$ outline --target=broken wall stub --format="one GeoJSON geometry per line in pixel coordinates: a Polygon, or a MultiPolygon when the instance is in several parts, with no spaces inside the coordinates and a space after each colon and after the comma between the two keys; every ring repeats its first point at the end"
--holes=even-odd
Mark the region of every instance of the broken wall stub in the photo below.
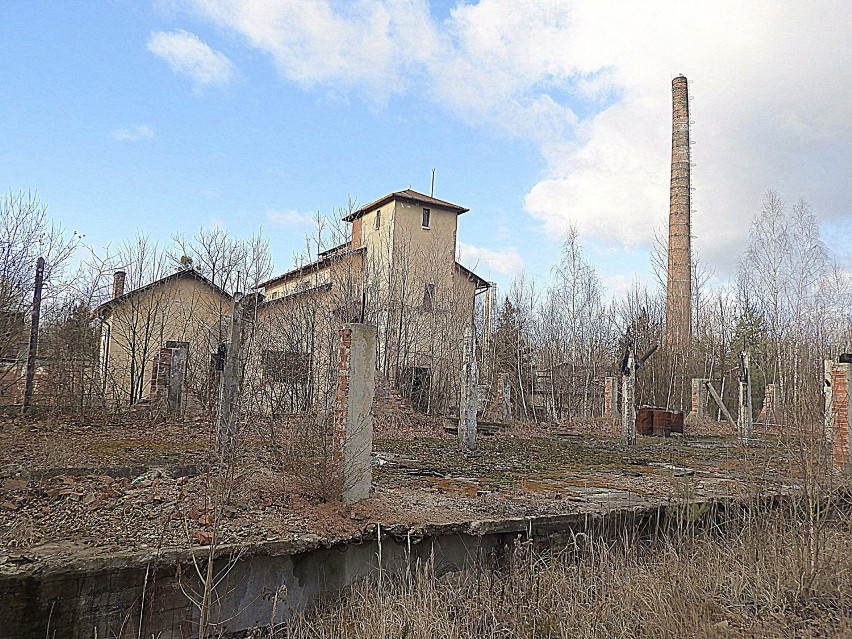
{"type": "Polygon", "coordinates": [[[709,419],[707,411],[708,397],[709,395],[707,385],[709,380],[705,378],[693,378],[691,382],[691,408],[685,420],[686,425],[699,424],[709,419]]]}
{"type": "Polygon", "coordinates": [[[604,417],[617,418],[620,414],[618,405],[619,399],[619,380],[615,377],[606,377],[604,380],[604,417]]]}
{"type": "Polygon", "coordinates": [[[846,465],[850,460],[850,451],[852,447],[850,443],[849,416],[849,398],[852,393],[852,364],[826,360],[824,364],[825,380],[824,392],[825,398],[824,436],[827,443],[832,447],[834,463],[838,466],[846,465]]]}
{"type": "Polygon", "coordinates": [[[773,383],[768,383],[765,388],[764,398],[762,407],[756,421],[766,424],[774,421],[778,399],[777,386],[773,383]]]}
{"type": "Polygon", "coordinates": [[[188,353],[188,346],[184,343],[170,343],[159,350],[152,363],[152,372],[149,399],[153,401],[160,401],[166,404],[170,413],[174,414],[181,413],[184,407],[184,385],[188,353]]]}
{"type": "Polygon", "coordinates": [[[460,450],[474,451],[476,447],[478,395],[478,379],[475,352],[475,344],[471,327],[467,328],[463,340],[462,363],[459,408],[458,443],[460,450]]]}
{"type": "Polygon", "coordinates": [[[622,411],[621,440],[624,445],[632,446],[636,444],[636,417],[635,394],[635,378],[636,370],[635,357],[631,346],[628,351],[626,363],[622,371],[622,411]]]}
{"type": "Polygon", "coordinates": [[[372,408],[375,390],[376,344],[376,328],[366,324],[355,323],[343,325],[339,330],[337,390],[333,417],[334,435],[334,460],[341,484],[341,498],[346,503],[354,503],[369,496],[371,485],[371,464],[373,429],[373,419],[372,408]]]}

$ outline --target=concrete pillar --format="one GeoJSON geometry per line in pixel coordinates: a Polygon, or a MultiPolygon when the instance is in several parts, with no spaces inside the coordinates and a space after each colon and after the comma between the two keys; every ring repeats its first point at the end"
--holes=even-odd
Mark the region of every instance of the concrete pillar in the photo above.
{"type": "Polygon", "coordinates": [[[619,400],[619,386],[617,377],[606,377],[604,380],[604,417],[614,418],[619,416],[618,402],[619,400]]]}
{"type": "Polygon", "coordinates": [[[499,408],[499,414],[502,421],[509,421],[512,415],[511,406],[511,385],[508,373],[500,373],[498,377],[498,381],[500,397],[499,408]]]}
{"type": "Polygon", "coordinates": [[[458,436],[459,450],[474,451],[476,447],[478,394],[477,377],[477,369],[472,328],[468,327],[465,331],[463,342],[460,391],[458,436]]]}
{"type": "Polygon", "coordinates": [[[169,410],[174,413],[181,414],[183,407],[183,391],[187,360],[187,347],[178,347],[171,349],[171,360],[169,373],[168,392],[168,398],[169,410]]]}
{"type": "Polygon", "coordinates": [[[242,342],[242,334],[241,303],[244,296],[239,292],[235,292],[232,297],[232,303],[230,323],[230,339],[227,347],[219,399],[219,409],[217,421],[217,451],[221,454],[233,454],[234,442],[237,433],[238,409],[241,381],[240,366],[242,342]]]}
{"type": "Polygon", "coordinates": [[[742,439],[747,441],[752,438],[753,428],[750,370],[750,357],[748,352],[743,352],[740,354],[741,368],[739,378],[739,407],[738,424],[739,434],[742,439]]]}
{"type": "Polygon", "coordinates": [[[371,484],[371,462],[373,431],[372,408],[375,389],[376,349],[376,328],[367,324],[354,323],[343,325],[339,330],[339,345],[338,382],[333,416],[334,422],[334,460],[341,487],[341,499],[346,503],[354,503],[369,496],[371,484]]]}
{"type": "Polygon", "coordinates": [[[696,424],[708,418],[706,410],[708,395],[707,382],[710,380],[703,378],[693,378],[691,382],[691,409],[685,420],[686,424],[696,424]]]}
{"type": "Polygon", "coordinates": [[[635,390],[635,374],[636,370],[635,359],[632,346],[628,353],[626,365],[622,372],[622,442],[626,445],[635,445],[636,441],[636,427],[635,390]]]}
{"type": "Polygon", "coordinates": [[[824,432],[826,441],[832,446],[834,463],[838,466],[846,465],[849,461],[852,448],[850,444],[849,413],[849,399],[852,394],[852,364],[836,362],[825,360],[825,403],[824,432]]]}

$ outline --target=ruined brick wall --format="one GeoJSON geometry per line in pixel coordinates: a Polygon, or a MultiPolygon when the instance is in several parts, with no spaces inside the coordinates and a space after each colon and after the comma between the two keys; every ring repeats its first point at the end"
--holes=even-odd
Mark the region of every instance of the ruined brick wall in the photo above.
{"type": "Polygon", "coordinates": [[[839,466],[847,464],[850,460],[849,421],[849,406],[850,386],[852,386],[852,365],[848,364],[826,361],[825,366],[826,379],[825,416],[825,429],[826,437],[832,446],[833,451],[834,463],[839,466]]]}
{"type": "Polygon", "coordinates": [[[620,380],[615,377],[606,377],[604,381],[604,417],[614,418],[620,415],[619,406],[618,408],[619,386],[620,380]]]}
{"type": "Polygon", "coordinates": [[[672,143],[667,288],[666,315],[666,341],[672,347],[687,345],[691,336],[691,238],[690,219],[691,209],[689,111],[688,86],[686,78],[681,75],[672,80],[672,143]]]}
{"type": "Polygon", "coordinates": [[[777,397],[776,385],[774,383],[766,384],[763,404],[760,413],[759,413],[756,421],[763,423],[771,422],[774,418],[776,409],[777,397]]]}
{"type": "Polygon", "coordinates": [[[159,350],[152,363],[152,370],[150,392],[149,397],[151,400],[158,399],[164,399],[167,397],[171,372],[171,366],[173,349],[164,347],[159,350]]]}

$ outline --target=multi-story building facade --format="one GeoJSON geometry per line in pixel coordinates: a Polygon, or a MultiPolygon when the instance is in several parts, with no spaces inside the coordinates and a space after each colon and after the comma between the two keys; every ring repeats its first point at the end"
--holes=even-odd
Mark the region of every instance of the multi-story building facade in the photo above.
{"type": "Polygon", "coordinates": [[[429,412],[441,411],[454,403],[458,380],[461,340],[466,328],[473,327],[475,297],[489,288],[489,283],[456,261],[458,217],[469,209],[409,190],[390,193],[348,214],[343,220],[351,225],[347,242],[319,254],[318,259],[261,283],[266,300],[258,312],[258,343],[267,345],[262,353],[263,387],[273,410],[292,410],[323,402],[330,388],[336,329],[343,322],[360,321],[376,325],[378,333],[377,359],[380,374],[410,397],[417,408],[429,412]]]}

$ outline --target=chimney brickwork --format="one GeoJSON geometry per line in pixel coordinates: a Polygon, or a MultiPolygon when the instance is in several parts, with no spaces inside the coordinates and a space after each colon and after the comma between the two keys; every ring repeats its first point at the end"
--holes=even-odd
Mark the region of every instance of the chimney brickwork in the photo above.
{"type": "Polygon", "coordinates": [[[682,347],[687,345],[691,337],[691,241],[690,136],[688,86],[686,77],[680,75],[672,80],[672,148],[670,196],[666,317],[666,340],[671,347],[682,347]]]}
{"type": "Polygon", "coordinates": [[[115,271],[113,279],[113,298],[117,298],[124,294],[125,282],[126,276],[126,272],[122,271],[115,271]]]}

